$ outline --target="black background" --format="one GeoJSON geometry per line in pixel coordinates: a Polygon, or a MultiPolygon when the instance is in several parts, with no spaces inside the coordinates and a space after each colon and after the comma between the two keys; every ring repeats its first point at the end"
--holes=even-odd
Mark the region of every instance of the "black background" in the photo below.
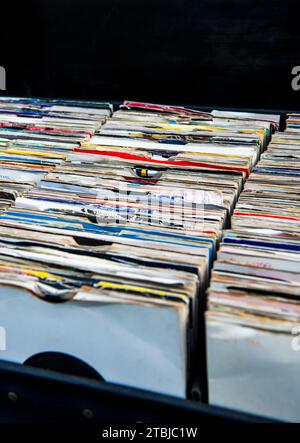
{"type": "Polygon", "coordinates": [[[118,101],[128,99],[191,105],[276,109],[300,109],[300,93],[291,89],[292,67],[300,64],[300,26],[296,0],[82,0],[30,0],[22,3],[13,2],[1,2],[0,51],[0,63],[7,71],[7,94],[14,95],[107,99],[118,101]]]}

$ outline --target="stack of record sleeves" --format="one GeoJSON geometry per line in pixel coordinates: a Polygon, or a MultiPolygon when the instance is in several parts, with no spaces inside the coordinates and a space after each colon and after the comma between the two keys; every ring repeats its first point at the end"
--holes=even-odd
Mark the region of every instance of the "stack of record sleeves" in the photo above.
{"type": "Polygon", "coordinates": [[[65,159],[67,153],[78,147],[80,143],[90,138],[99,127],[112,112],[112,106],[104,103],[61,100],[0,97],[0,209],[7,207],[16,197],[21,195],[37,183],[46,173],[51,171],[65,159]]]}
{"type": "Polygon", "coordinates": [[[0,304],[10,345],[2,355],[5,359],[23,362],[31,356],[50,350],[75,356],[96,370],[106,380],[186,398],[190,381],[192,356],[197,350],[198,297],[204,295],[222,229],[227,226],[243,184],[278,127],[279,116],[218,111],[204,112],[177,107],[131,102],[125,102],[113,115],[111,105],[105,103],[3,98],[0,103],[2,174],[10,184],[22,178],[20,185],[27,186],[0,215],[0,304]]]}
{"type": "Polygon", "coordinates": [[[211,402],[289,420],[299,421],[300,391],[298,380],[300,364],[300,306],[299,302],[300,288],[300,130],[298,115],[289,115],[285,132],[275,134],[267,150],[250,176],[238,201],[232,219],[232,229],[226,232],[215,263],[208,293],[209,307],[207,314],[208,342],[208,359],[210,394],[211,402]]]}

